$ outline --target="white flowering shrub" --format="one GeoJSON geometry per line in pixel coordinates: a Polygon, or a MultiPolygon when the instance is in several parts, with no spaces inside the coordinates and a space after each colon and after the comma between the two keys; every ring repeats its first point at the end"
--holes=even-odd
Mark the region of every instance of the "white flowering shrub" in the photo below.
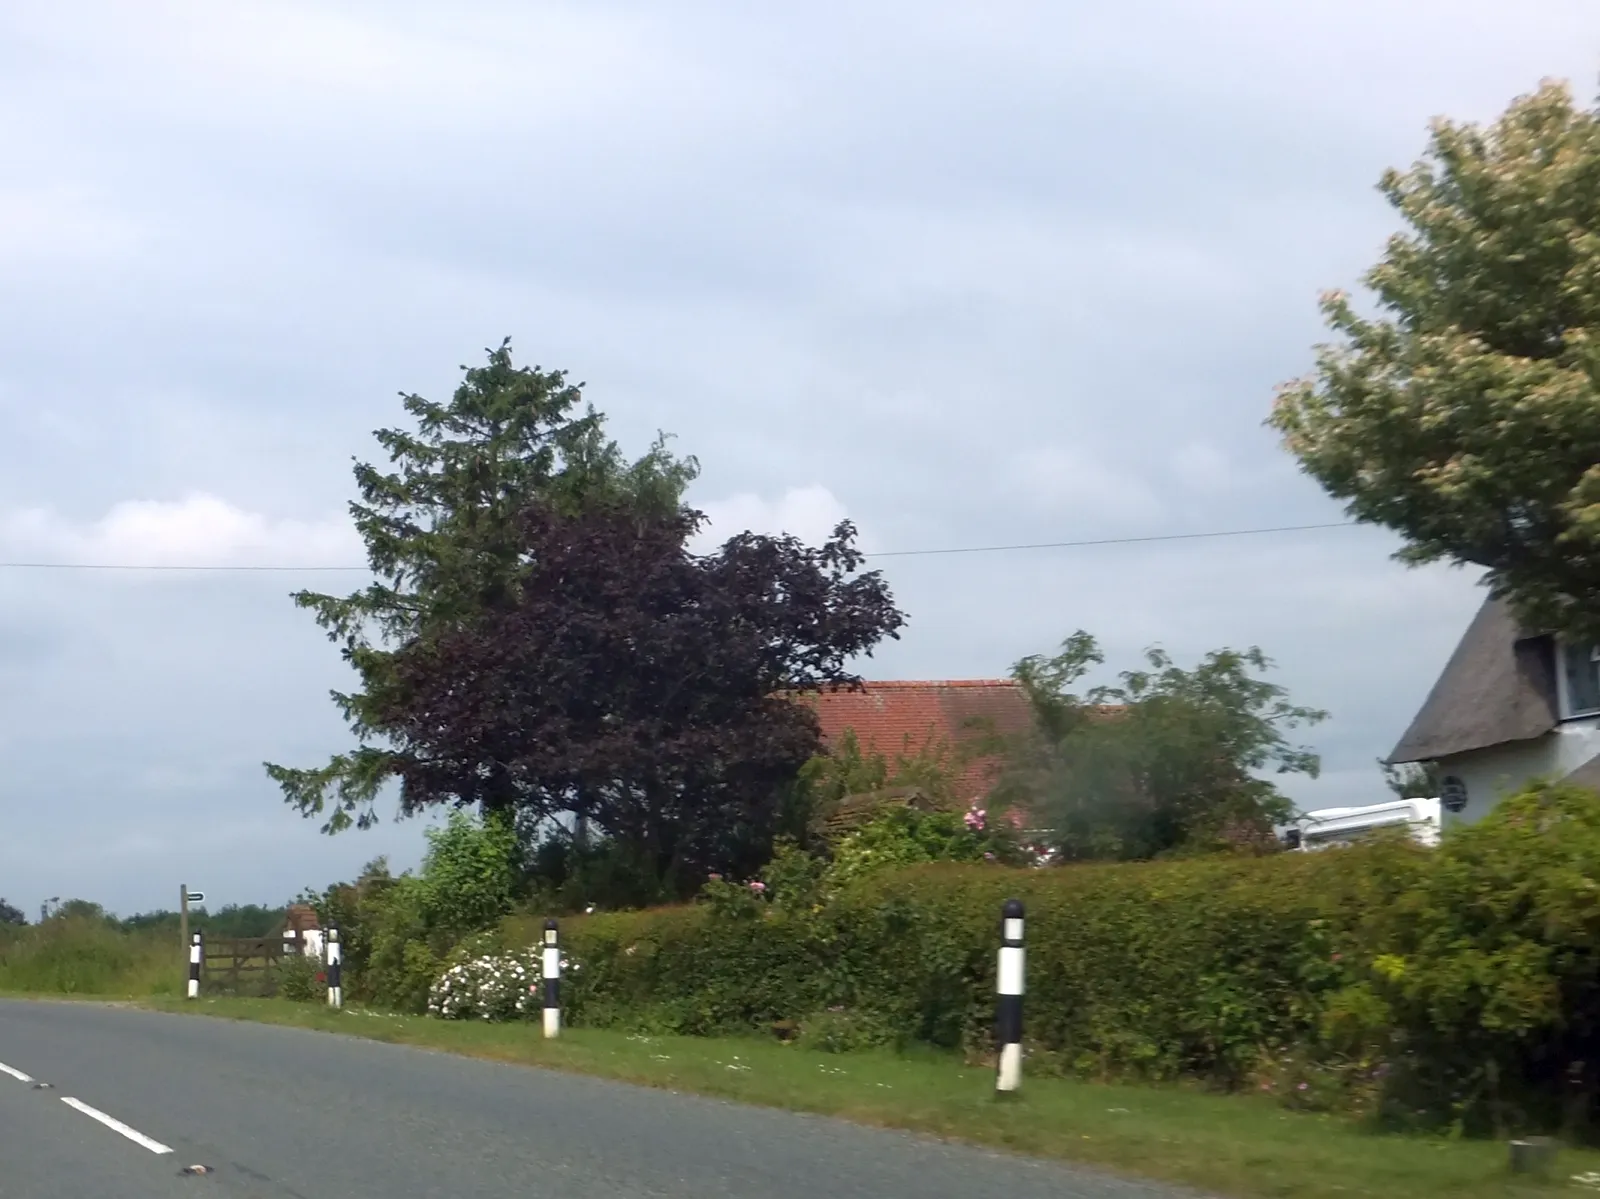
{"type": "Polygon", "coordinates": [[[539,1002],[537,993],[541,976],[537,955],[525,953],[474,957],[447,967],[430,989],[427,1010],[430,1015],[445,1019],[464,1019],[475,1017],[490,1021],[516,1019],[528,1012],[539,1002]]]}
{"type": "MultiPolygon", "coordinates": [[[[542,1006],[541,990],[542,974],[540,949],[532,949],[500,954],[481,954],[456,963],[445,970],[430,988],[427,1010],[430,1016],[455,1020],[474,1018],[490,1021],[504,1021],[520,1019],[539,1011],[542,1006]]],[[[562,971],[576,971],[577,967],[563,956],[562,971]]]]}

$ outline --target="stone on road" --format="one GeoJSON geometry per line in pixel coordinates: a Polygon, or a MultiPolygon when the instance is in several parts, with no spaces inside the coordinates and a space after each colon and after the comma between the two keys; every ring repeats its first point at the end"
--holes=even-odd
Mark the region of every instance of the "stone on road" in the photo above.
{"type": "Polygon", "coordinates": [[[202,1194],[279,1199],[921,1199],[1175,1199],[1181,1192],[1045,1162],[832,1120],[325,1033],[92,1004],[0,1000],[0,1062],[52,1086],[45,1091],[0,1072],[0,1195],[8,1199],[151,1199],[202,1194]],[[70,1096],[172,1153],[159,1154],[61,1101],[70,1096]],[[192,1163],[213,1168],[203,1179],[180,1173],[192,1163]]]}

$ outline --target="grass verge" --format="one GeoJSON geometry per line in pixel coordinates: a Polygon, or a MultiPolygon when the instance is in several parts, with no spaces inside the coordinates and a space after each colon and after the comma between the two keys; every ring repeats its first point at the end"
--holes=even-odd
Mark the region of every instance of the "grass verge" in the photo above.
{"type": "Polygon", "coordinates": [[[830,1055],[764,1040],[645,1037],[603,1030],[573,1029],[548,1043],[532,1025],[454,1023],[347,1008],[343,1012],[274,1000],[208,999],[195,1004],[156,998],[137,1002],[148,1008],[322,1030],[820,1114],[1081,1163],[1125,1174],[1180,1183],[1240,1199],[1351,1199],[1364,1196],[1476,1199],[1579,1193],[1570,1176],[1600,1169],[1600,1151],[1563,1150],[1550,1186],[1510,1178],[1504,1144],[1370,1134],[1340,1118],[1290,1113],[1266,1097],[1210,1095],[1183,1088],[1106,1085],[1055,1079],[1030,1079],[1015,1102],[995,1102],[990,1071],[966,1067],[954,1058],[930,1053],[830,1055]]]}

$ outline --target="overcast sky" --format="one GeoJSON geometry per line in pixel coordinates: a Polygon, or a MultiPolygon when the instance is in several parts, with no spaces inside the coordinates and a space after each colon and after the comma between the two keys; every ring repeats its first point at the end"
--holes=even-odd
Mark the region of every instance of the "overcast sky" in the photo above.
{"type": "MultiPolygon", "coordinates": [[[[9,562],[340,565],[364,561],[345,519],[352,457],[372,455],[371,430],[399,421],[398,391],[447,397],[463,365],[509,334],[520,359],[570,370],[631,451],[663,427],[705,466],[693,497],[727,534],[745,527],[817,537],[846,513],[881,552],[1333,522],[1341,515],[1261,428],[1275,384],[1309,368],[1321,288],[1353,285],[1394,225],[1374,182],[1422,152],[1430,116],[1490,119],[1544,76],[1568,77],[1586,99],[1600,76],[1600,8],[1590,0],[1206,0],[743,3],[350,3],[25,0],[0,7],[0,553],[9,562]]],[[[336,651],[286,597],[296,585],[351,587],[359,575],[124,573],[0,568],[0,894],[32,911],[48,896],[87,896],[121,912],[170,905],[184,880],[220,902],[274,901],[352,873],[379,852],[412,865],[422,844],[416,822],[328,839],[284,806],[259,763],[313,764],[347,744],[326,692],[344,681],[336,651]]],[[[1305,807],[1381,799],[1378,770],[1478,602],[1474,574],[1397,567],[1386,533],[1343,529],[1218,540],[881,560],[912,622],[866,669],[878,678],[995,676],[1081,627],[1099,636],[1119,669],[1157,642],[1186,664],[1213,647],[1261,645],[1296,699],[1334,713],[1313,735],[1326,773],[1291,789],[1305,807]]]]}

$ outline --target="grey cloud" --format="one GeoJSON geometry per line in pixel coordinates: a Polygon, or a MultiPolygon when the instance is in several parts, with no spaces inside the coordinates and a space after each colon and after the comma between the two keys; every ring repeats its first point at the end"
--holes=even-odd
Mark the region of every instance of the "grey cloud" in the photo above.
{"type": "Polygon", "coordinates": [[[50,665],[62,657],[66,648],[68,632],[52,622],[36,618],[31,620],[11,619],[0,619],[0,672],[17,673],[50,665]]]}
{"type": "MultiPolygon", "coordinates": [[[[482,347],[512,333],[522,357],[573,370],[633,447],[664,426],[706,465],[695,500],[728,511],[778,510],[791,490],[825,487],[883,550],[1026,542],[1328,521],[1339,516],[1260,427],[1274,385],[1308,367],[1320,288],[1353,283],[1393,223],[1371,187],[1382,168],[1416,156],[1433,112],[1489,117],[1545,74],[1591,75],[1600,16],[1586,0],[1548,0],[1541,19],[1509,22],[1490,0],[1084,4],[832,3],[785,11],[704,1],[675,5],[156,4],[135,10],[80,0],[0,11],[0,214],[19,217],[0,234],[0,513],[41,505],[88,526],[119,501],[209,493],[273,520],[321,521],[350,498],[349,457],[372,455],[371,429],[399,420],[397,390],[446,395],[482,347]],[[1027,487],[1025,462],[1056,464],[1027,487]]],[[[129,580],[0,578],[0,628],[30,629],[43,611],[63,638],[51,656],[6,668],[0,892],[95,890],[115,907],[161,903],[184,852],[161,831],[178,825],[246,838],[259,899],[355,868],[381,844],[416,857],[416,827],[327,842],[283,808],[257,763],[312,760],[345,744],[325,691],[342,679],[336,653],[282,594],[299,580],[129,580]],[[56,829],[83,833],[72,854],[56,829]]],[[[891,676],[993,675],[1080,626],[1100,635],[1118,665],[1157,640],[1185,659],[1223,644],[1262,644],[1297,698],[1335,712],[1315,736],[1330,769],[1305,796],[1356,801],[1382,785],[1372,765],[1419,702],[1477,599],[1469,575],[1399,569],[1382,533],[1341,531],[1255,539],[883,561],[914,622],[868,669],[891,676]]]]}

